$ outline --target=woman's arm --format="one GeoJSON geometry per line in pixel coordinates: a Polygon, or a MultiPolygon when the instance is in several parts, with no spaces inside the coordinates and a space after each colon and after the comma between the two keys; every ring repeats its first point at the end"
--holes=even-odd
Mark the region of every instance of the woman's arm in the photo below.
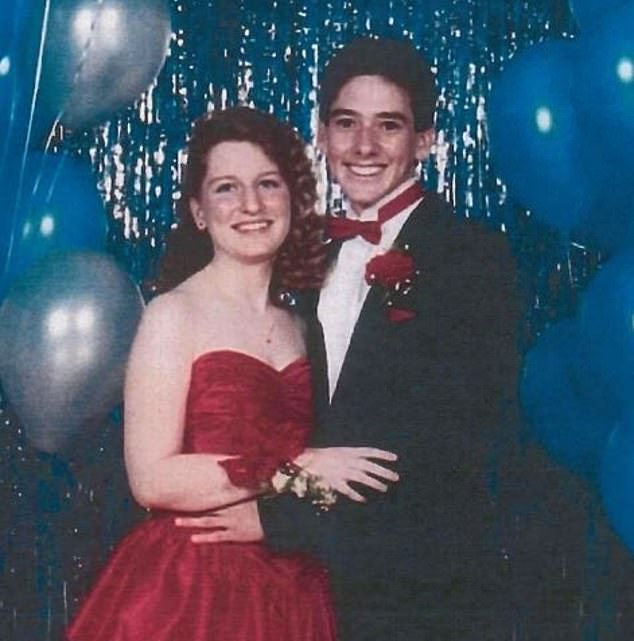
{"type": "MultiPolygon", "coordinates": [[[[312,505],[310,498],[300,500],[290,493],[273,500],[247,501],[239,505],[220,510],[207,516],[176,518],[176,526],[197,530],[191,537],[192,542],[200,544],[208,543],[258,541],[264,537],[263,525],[269,535],[286,551],[310,550],[316,553],[320,543],[324,542],[342,507],[338,505],[329,512],[321,512],[312,505]],[[282,508],[276,509],[280,503],[282,508]]],[[[396,482],[400,478],[396,472],[373,461],[377,460],[396,462],[396,454],[375,448],[359,447],[333,447],[329,448],[308,448],[293,461],[312,475],[317,476],[327,485],[355,503],[364,503],[368,500],[349,484],[351,483],[384,492],[389,488],[386,482],[396,482]]]]}
{"type": "Polygon", "coordinates": [[[186,404],[192,360],[191,344],[187,339],[188,313],[181,293],[173,292],[157,298],[146,309],[134,342],[127,368],[125,390],[124,453],[129,482],[134,497],[142,505],[149,508],[183,511],[203,511],[234,503],[254,495],[254,491],[231,485],[225,470],[217,463],[227,456],[207,454],[181,454],[186,404]]]}

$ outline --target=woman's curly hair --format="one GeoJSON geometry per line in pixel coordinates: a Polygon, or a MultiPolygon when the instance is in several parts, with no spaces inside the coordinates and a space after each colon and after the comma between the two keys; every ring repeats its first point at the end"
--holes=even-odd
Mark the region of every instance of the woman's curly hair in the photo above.
{"type": "Polygon", "coordinates": [[[213,246],[207,231],[196,228],[190,207],[190,199],[198,198],[207,170],[207,158],[210,150],[218,144],[229,141],[248,142],[259,146],[276,165],[289,190],[291,203],[291,219],[289,233],[279,250],[274,261],[271,294],[274,301],[282,291],[319,288],[322,284],[326,268],[326,254],[323,242],[323,218],[316,213],[316,181],[301,138],[290,126],[271,115],[252,108],[238,106],[206,114],[196,121],[188,146],[188,154],[179,206],[179,226],[168,235],[166,252],[161,263],[159,276],[154,289],[160,293],[171,289],[208,264],[213,257],[213,246]]]}

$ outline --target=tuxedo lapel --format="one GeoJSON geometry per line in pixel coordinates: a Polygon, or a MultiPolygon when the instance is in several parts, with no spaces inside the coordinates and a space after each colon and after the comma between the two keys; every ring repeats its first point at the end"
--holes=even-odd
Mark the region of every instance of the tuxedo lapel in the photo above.
{"type": "Polygon", "coordinates": [[[418,256],[426,256],[428,248],[436,246],[438,241],[442,241],[447,229],[448,215],[448,205],[432,193],[426,193],[425,198],[409,217],[398,234],[395,244],[400,247],[408,246],[413,253],[418,256]]]}

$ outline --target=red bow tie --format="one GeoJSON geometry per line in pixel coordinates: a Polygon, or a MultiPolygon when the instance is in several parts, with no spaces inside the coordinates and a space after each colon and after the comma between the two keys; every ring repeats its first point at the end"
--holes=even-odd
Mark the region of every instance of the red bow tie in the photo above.
{"type": "Polygon", "coordinates": [[[334,240],[347,240],[356,236],[360,236],[369,242],[376,245],[380,242],[381,236],[381,226],[378,221],[363,221],[342,217],[332,217],[327,219],[327,232],[330,238],[334,240]]]}
{"type": "Polygon", "coordinates": [[[379,244],[381,237],[381,225],[401,212],[422,197],[424,193],[420,185],[417,182],[379,208],[377,220],[365,221],[341,217],[327,217],[327,231],[330,238],[334,240],[347,240],[359,235],[372,244],[379,244]]]}

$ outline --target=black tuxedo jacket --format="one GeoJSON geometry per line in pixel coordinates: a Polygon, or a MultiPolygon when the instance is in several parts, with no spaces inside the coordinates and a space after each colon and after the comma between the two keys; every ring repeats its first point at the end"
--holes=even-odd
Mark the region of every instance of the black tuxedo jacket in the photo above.
{"type": "Polygon", "coordinates": [[[495,497],[491,487],[494,451],[508,428],[505,417],[515,400],[518,357],[516,338],[519,312],[515,266],[503,236],[452,214],[447,205],[434,194],[428,194],[402,227],[396,245],[408,245],[420,274],[407,302],[417,316],[404,322],[389,321],[381,288],[372,286],[358,319],[332,401],[328,404],[325,355],[317,317],[307,316],[318,422],[312,441],[315,446],[375,446],[398,453],[396,468],[401,478],[385,495],[364,489],[368,504],[357,504],[342,498],[330,512],[319,514],[308,502],[291,496],[260,501],[260,513],[266,539],[273,548],[287,551],[306,550],[315,553],[329,566],[340,606],[340,616],[371,617],[378,607],[402,613],[416,629],[415,612],[447,593],[447,608],[460,607],[468,593],[491,587],[490,575],[504,573],[502,556],[495,540],[495,497]]]}

